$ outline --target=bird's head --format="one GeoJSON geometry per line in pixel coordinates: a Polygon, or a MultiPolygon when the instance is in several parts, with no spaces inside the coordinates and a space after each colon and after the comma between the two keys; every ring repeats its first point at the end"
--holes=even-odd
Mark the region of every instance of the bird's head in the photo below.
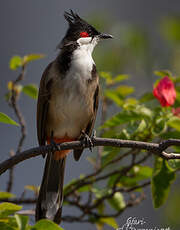
{"type": "Polygon", "coordinates": [[[72,45],[77,44],[80,46],[85,45],[91,45],[93,50],[94,47],[98,42],[99,41],[103,39],[113,38],[112,35],[107,34],[97,31],[94,27],[89,24],[84,20],[77,14],[70,10],[70,12],[65,12],[64,15],[65,19],[68,21],[69,25],[69,27],[67,31],[65,36],[58,47],[58,48],[62,49],[72,45]]]}

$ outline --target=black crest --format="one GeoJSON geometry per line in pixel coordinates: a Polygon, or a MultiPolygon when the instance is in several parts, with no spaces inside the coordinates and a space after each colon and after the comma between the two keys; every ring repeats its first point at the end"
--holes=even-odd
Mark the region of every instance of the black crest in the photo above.
{"type": "Polygon", "coordinates": [[[65,12],[64,15],[65,19],[68,21],[69,25],[69,27],[67,31],[65,36],[58,47],[58,48],[62,48],[70,44],[71,44],[79,38],[80,38],[80,33],[82,32],[86,32],[92,37],[96,35],[100,34],[94,27],[89,24],[84,20],[77,14],[70,10],[70,12],[65,12]]]}
{"type": "Polygon", "coordinates": [[[81,21],[83,21],[79,16],[79,15],[75,13],[74,13],[71,9],[69,14],[69,12],[65,12],[64,15],[65,18],[69,23],[71,25],[81,21]]]}

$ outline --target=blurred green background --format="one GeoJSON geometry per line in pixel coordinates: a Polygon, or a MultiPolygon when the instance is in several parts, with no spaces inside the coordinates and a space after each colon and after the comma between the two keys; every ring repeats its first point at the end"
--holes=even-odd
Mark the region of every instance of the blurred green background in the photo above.
{"type": "MultiPolygon", "coordinates": [[[[179,15],[174,15],[166,17],[162,17],[159,21],[156,22],[156,27],[152,29],[157,30],[157,35],[153,37],[151,35],[144,27],[131,23],[118,23],[114,21],[112,15],[94,14],[95,15],[89,16],[89,21],[102,31],[107,31],[115,36],[113,42],[106,43],[106,47],[103,45],[97,48],[94,55],[96,58],[97,66],[100,71],[107,71],[116,74],[120,73],[131,75],[130,82],[128,79],[127,84],[135,86],[135,96],[141,95],[148,90],[152,92],[153,82],[157,79],[153,73],[155,70],[166,69],[170,70],[175,75],[180,76],[180,19],[179,15]]],[[[158,212],[161,220],[162,226],[169,226],[173,229],[180,229],[180,223],[179,215],[180,211],[180,185],[179,181],[180,177],[178,177],[175,184],[171,190],[168,201],[164,207],[161,207],[158,212]]]]}

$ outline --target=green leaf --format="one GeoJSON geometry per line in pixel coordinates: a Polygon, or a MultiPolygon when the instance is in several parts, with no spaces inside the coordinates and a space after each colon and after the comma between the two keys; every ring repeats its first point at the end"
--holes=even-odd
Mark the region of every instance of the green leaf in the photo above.
{"type": "Polygon", "coordinates": [[[30,229],[33,230],[63,230],[63,228],[62,228],[53,222],[49,220],[48,220],[43,219],[39,221],[30,229]]]}
{"type": "Polygon", "coordinates": [[[118,106],[122,106],[124,104],[124,100],[123,99],[134,91],[133,87],[126,86],[124,85],[125,86],[120,86],[114,89],[109,89],[105,90],[105,93],[104,91],[105,96],[114,101],[118,106]]]}
{"type": "Polygon", "coordinates": [[[114,184],[117,180],[119,176],[120,175],[115,174],[115,175],[110,176],[107,183],[107,187],[111,188],[115,185],[114,184]]]}
{"type": "Polygon", "coordinates": [[[123,101],[122,96],[118,95],[118,93],[114,90],[105,90],[104,95],[108,98],[115,102],[118,106],[122,106],[123,105],[123,101]]]}
{"type": "Polygon", "coordinates": [[[111,73],[107,72],[100,72],[100,77],[105,79],[107,85],[111,84],[112,80],[112,76],[111,73]]]}
{"type": "Polygon", "coordinates": [[[9,225],[9,224],[4,222],[0,222],[0,229],[3,230],[16,230],[18,229],[9,225]]]}
{"type": "Polygon", "coordinates": [[[13,214],[17,211],[21,210],[22,207],[12,203],[4,202],[5,203],[1,203],[0,206],[0,218],[3,218],[13,214]]]}
{"type": "Polygon", "coordinates": [[[10,226],[17,230],[18,227],[17,222],[14,216],[9,216],[7,217],[6,217],[2,219],[0,219],[0,223],[1,221],[4,222],[5,222],[10,226]]]}
{"type": "Polygon", "coordinates": [[[180,118],[174,116],[174,117],[171,118],[167,123],[167,125],[173,128],[178,131],[180,131],[180,118]]]}
{"type": "Polygon", "coordinates": [[[113,82],[115,83],[123,81],[128,79],[130,77],[126,74],[119,74],[121,75],[117,75],[114,79],[113,77],[113,82]]]}
{"type": "Polygon", "coordinates": [[[176,87],[176,102],[180,102],[180,93],[178,87],[176,87]]]}
{"type": "Polygon", "coordinates": [[[123,195],[119,192],[116,192],[112,198],[108,199],[109,204],[116,210],[119,211],[125,208],[126,205],[124,199],[123,195]]]}
{"type": "Polygon", "coordinates": [[[118,225],[115,219],[111,217],[107,217],[109,218],[101,218],[99,219],[100,223],[104,223],[114,228],[114,229],[118,229],[118,225]]]}
{"type": "Polygon", "coordinates": [[[134,106],[138,104],[138,100],[132,97],[128,97],[128,99],[127,97],[124,103],[124,107],[125,109],[129,107],[131,108],[131,106],[134,106]]]}
{"type": "MultiPolygon", "coordinates": [[[[168,226],[171,226],[171,228],[175,230],[177,229],[179,230],[179,221],[180,205],[180,201],[179,196],[180,192],[180,188],[177,184],[172,191],[171,194],[168,199],[167,203],[163,209],[161,210],[163,217],[164,221],[165,219],[167,224],[168,222],[168,226]]],[[[165,228],[164,230],[169,230],[167,229],[165,228]]],[[[171,230],[170,228],[168,229],[171,230]]]]}
{"type": "Polygon", "coordinates": [[[173,148],[176,152],[176,153],[180,154],[180,146],[173,146],[173,148]]]}
{"type": "Polygon", "coordinates": [[[122,176],[120,182],[119,180],[119,185],[122,186],[129,187],[138,185],[139,183],[140,182],[144,180],[150,179],[152,176],[152,168],[151,168],[147,166],[145,166],[138,165],[134,166],[131,170],[130,169],[129,176],[122,176]]]}
{"type": "Polygon", "coordinates": [[[9,66],[11,70],[15,70],[21,66],[22,66],[22,58],[19,56],[13,56],[10,60],[9,66]]]}
{"type": "Polygon", "coordinates": [[[1,112],[0,113],[0,122],[3,123],[14,125],[19,126],[19,124],[17,123],[5,114],[1,112]]]}
{"type": "Polygon", "coordinates": [[[152,192],[153,204],[155,208],[158,208],[164,204],[167,199],[169,193],[170,187],[170,186],[175,179],[175,173],[174,171],[168,164],[164,159],[156,157],[155,160],[155,165],[152,178],[152,192]]]}
{"type": "Polygon", "coordinates": [[[44,58],[46,56],[43,54],[30,54],[23,57],[23,64],[26,64],[32,61],[33,61],[44,58]]]}
{"type": "Polygon", "coordinates": [[[28,228],[29,217],[27,216],[26,216],[15,214],[15,217],[19,230],[27,230],[28,228]]]}
{"type": "Polygon", "coordinates": [[[154,93],[145,93],[142,97],[141,95],[140,102],[143,103],[148,102],[155,99],[154,95],[152,94],[154,93]]]}
{"type": "Polygon", "coordinates": [[[154,74],[161,77],[165,77],[166,76],[171,77],[172,75],[172,73],[168,70],[163,70],[159,71],[154,71],[154,74]]]}
{"type": "Polygon", "coordinates": [[[0,191],[0,199],[7,199],[15,197],[15,195],[11,193],[2,191],[0,191]]]}
{"type": "Polygon", "coordinates": [[[180,169],[180,159],[172,159],[168,161],[169,166],[173,169],[175,170],[180,169]]]}
{"type": "Polygon", "coordinates": [[[152,130],[152,133],[155,135],[159,136],[161,134],[166,132],[167,128],[167,124],[166,120],[162,117],[160,117],[155,120],[155,124],[152,130]]]}
{"type": "Polygon", "coordinates": [[[76,191],[81,192],[85,192],[90,191],[91,186],[89,185],[85,185],[81,187],[76,191]]]}
{"type": "Polygon", "coordinates": [[[168,131],[170,132],[166,132],[161,135],[162,138],[164,139],[168,139],[172,138],[176,139],[180,139],[180,131],[168,131]]]}
{"type": "Polygon", "coordinates": [[[141,120],[135,132],[136,133],[140,133],[138,132],[142,133],[147,127],[147,125],[144,119],[142,120],[141,120]]]}
{"type": "Polygon", "coordinates": [[[125,74],[122,74],[118,75],[115,77],[112,76],[111,73],[107,72],[100,72],[100,77],[104,78],[106,80],[106,84],[108,85],[112,85],[125,80],[128,79],[129,76],[125,74]]]}
{"type": "Polygon", "coordinates": [[[129,95],[134,92],[134,88],[129,86],[123,85],[122,85],[118,87],[117,86],[116,91],[117,93],[122,96],[125,97],[129,95]]]}
{"type": "Polygon", "coordinates": [[[103,196],[107,195],[110,191],[111,192],[112,191],[108,188],[101,189],[97,188],[92,188],[92,192],[94,193],[95,197],[99,199],[100,198],[103,196]]]}
{"type": "Polygon", "coordinates": [[[140,118],[139,115],[129,111],[123,111],[115,115],[105,122],[103,126],[101,127],[104,128],[113,127],[118,126],[125,123],[135,120],[138,120],[140,118]]]}
{"type": "Polygon", "coordinates": [[[24,93],[30,97],[34,99],[37,99],[38,95],[38,90],[37,86],[33,84],[29,84],[29,85],[24,86],[22,90],[23,92],[24,93]]]}
{"type": "Polygon", "coordinates": [[[151,111],[152,110],[142,105],[139,105],[135,107],[135,112],[134,110],[135,113],[140,115],[141,116],[143,117],[141,118],[148,118],[148,119],[152,118],[153,114],[153,112],[151,111]]]}
{"type": "Polygon", "coordinates": [[[105,202],[104,204],[103,202],[99,204],[97,208],[99,214],[102,214],[100,215],[104,214],[105,208],[105,202]]]}
{"type": "Polygon", "coordinates": [[[130,172],[131,174],[131,171],[134,175],[135,174],[136,181],[137,180],[142,180],[151,178],[152,176],[153,169],[148,166],[147,166],[138,165],[134,166],[130,172]]]}
{"type": "Polygon", "coordinates": [[[133,107],[133,110],[124,110],[121,112],[113,116],[113,117],[106,121],[102,127],[102,128],[113,127],[133,121],[138,121],[145,118],[150,119],[152,119],[153,115],[153,112],[151,110],[144,106],[138,106],[140,105],[133,107]]]}

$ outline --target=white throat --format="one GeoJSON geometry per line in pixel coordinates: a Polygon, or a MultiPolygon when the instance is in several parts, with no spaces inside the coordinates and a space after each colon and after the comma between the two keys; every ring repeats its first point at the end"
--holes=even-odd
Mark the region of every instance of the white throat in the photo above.
{"type": "Polygon", "coordinates": [[[91,72],[93,68],[94,63],[95,64],[93,59],[92,57],[92,53],[94,48],[98,42],[98,39],[96,38],[92,39],[91,37],[87,37],[85,38],[79,38],[77,41],[78,45],[79,45],[72,55],[71,66],[71,71],[73,72],[74,78],[85,79],[91,79],[91,72]]]}
{"type": "Polygon", "coordinates": [[[77,40],[78,46],[79,44],[79,49],[81,49],[86,50],[86,51],[91,53],[91,55],[93,51],[95,46],[96,46],[99,40],[97,37],[91,38],[93,37],[83,37],[85,38],[80,38],[77,40]]]}

